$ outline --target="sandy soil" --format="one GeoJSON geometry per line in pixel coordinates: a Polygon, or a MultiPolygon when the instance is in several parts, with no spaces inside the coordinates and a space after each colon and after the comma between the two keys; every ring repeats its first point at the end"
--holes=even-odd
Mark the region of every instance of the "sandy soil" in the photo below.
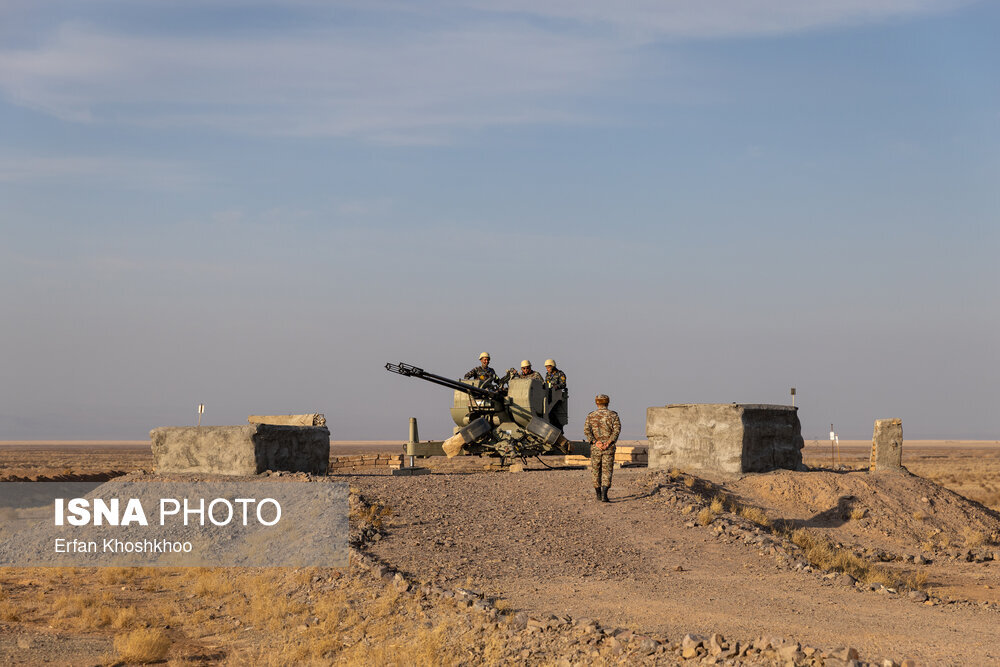
{"type": "MultiPolygon", "coordinates": [[[[686,632],[719,632],[744,642],[762,636],[786,636],[822,649],[851,644],[868,660],[915,658],[922,664],[998,664],[1000,655],[995,639],[1000,587],[1000,521],[997,513],[922,478],[908,475],[876,476],[845,470],[867,464],[869,443],[842,443],[839,470],[830,466],[828,442],[808,444],[805,462],[827,469],[808,473],[781,472],[705,481],[706,488],[692,488],[664,473],[638,468],[617,470],[610,506],[595,502],[586,469],[545,469],[536,461],[523,473],[483,473],[483,459],[421,459],[435,474],[416,477],[351,475],[352,488],[394,510],[378,540],[364,547],[373,555],[415,579],[447,587],[470,586],[530,614],[554,613],[598,619],[604,627],[623,627],[676,642],[686,632]],[[771,518],[815,532],[902,575],[926,574],[929,602],[914,601],[903,591],[873,590],[803,567],[802,555],[770,533],[726,513],[706,527],[692,519],[720,491],[766,511],[771,518]]],[[[147,443],[0,443],[0,479],[81,479],[153,467],[147,443]]],[[[1000,445],[992,442],[906,442],[903,463],[929,477],[987,500],[1000,474],[1000,445]]],[[[19,631],[31,648],[0,642],[0,652],[42,656],[54,642],[63,642],[96,660],[108,650],[108,634],[28,629],[21,622],[5,629],[19,631]]],[[[331,455],[400,450],[401,442],[361,443],[334,443],[331,455]]],[[[163,603],[171,589],[151,587],[133,599],[163,603]]],[[[185,605],[197,610],[201,600],[181,593],[185,605]]],[[[224,642],[211,645],[215,655],[227,654],[224,642]]],[[[210,656],[203,643],[190,649],[210,656]]]]}
{"type": "MultiPolygon", "coordinates": [[[[422,478],[358,479],[358,488],[394,507],[399,514],[373,552],[407,571],[451,582],[471,577],[474,584],[509,600],[515,608],[593,616],[605,622],[672,637],[685,632],[720,632],[728,636],[752,638],[762,634],[790,636],[816,646],[856,645],[867,659],[912,657],[937,664],[979,664],[1000,659],[993,632],[999,617],[995,609],[983,609],[972,604],[927,606],[898,595],[859,590],[813,574],[790,571],[743,541],[717,538],[709,527],[694,526],[678,505],[664,500],[684,489],[650,491],[651,474],[643,469],[618,471],[610,505],[596,503],[589,485],[589,473],[581,470],[467,476],[437,475],[422,478]]],[[[933,575],[937,580],[960,575],[962,570],[942,561],[933,575]]],[[[996,583],[994,565],[981,563],[979,573],[996,583]]],[[[804,479],[809,473],[788,473],[804,479]]]]}

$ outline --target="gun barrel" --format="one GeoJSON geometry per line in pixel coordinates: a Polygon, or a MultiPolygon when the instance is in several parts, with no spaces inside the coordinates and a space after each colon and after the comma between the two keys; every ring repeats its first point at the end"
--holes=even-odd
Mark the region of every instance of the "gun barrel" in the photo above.
{"type": "Polygon", "coordinates": [[[386,363],[385,367],[388,371],[409,377],[415,377],[443,386],[458,390],[477,397],[495,399],[502,397],[501,392],[493,391],[427,372],[420,368],[401,362],[397,364],[386,363]]]}

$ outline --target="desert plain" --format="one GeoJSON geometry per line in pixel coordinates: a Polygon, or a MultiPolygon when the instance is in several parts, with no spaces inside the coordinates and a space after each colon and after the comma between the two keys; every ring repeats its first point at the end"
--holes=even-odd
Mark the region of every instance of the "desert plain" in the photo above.
{"type": "MultiPolygon", "coordinates": [[[[1000,441],[937,440],[904,442],[904,474],[867,473],[870,441],[844,441],[835,452],[827,441],[807,441],[802,457],[810,470],[721,477],[629,466],[616,471],[609,504],[596,503],[587,469],[564,465],[558,456],[531,460],[523,472],[487,471],[481,458],[418,459],[432,474],[394,477],[382,468],[343,475],[351,484],[351,565],[348,569],[132,568],[0,568],[0,654],[6,664],[531,664],[627,664],[1000,665],[1000,441]]],[[[0,481],[101,481],[154,468],[148,442],[31,442],[0,442],[0,481]]],[[[402,452],[401,442],[335,442],[330,456],[402,452]]]]}

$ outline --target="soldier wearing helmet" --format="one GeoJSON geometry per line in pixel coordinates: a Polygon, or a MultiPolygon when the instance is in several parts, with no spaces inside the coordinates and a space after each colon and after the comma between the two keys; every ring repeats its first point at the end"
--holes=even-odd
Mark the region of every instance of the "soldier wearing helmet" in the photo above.
{"type": "Polygon", "coordinates": [[[545,380],[545,386],[550,389],[566,389],[566,377],[565,373],[558,369],[554,359],[546,359],[545,364],[546,373],[545,380]]]}
{"type": "Polygon", "coordinates": [[[591,443],[591,464],[592,480],[598,500],[602,502],[609,502],[608,491],[611,485],[616,444],[622,427],[617,412],[609,410],[609,397],[603,393],[595,397],[597,409],[589,413],[585,421],[584,432],[585,439],[591,443]]]}
{"type": "Polygon", "coordinates": [[[472,379],[479,380],[481,385],[497,381],[497,375],[494,369],[489,366],[490,362],[490,356],[488,352],[482,352],[480,356],[480,365],[471,370],[464,375],[464,379],[472,379]]]}
{"type": "Polygon", "coordinates": [[[531,362],[526,359],[521,362],[521,369],[518,377],[525,378],[537,378],[540,382],[544,382],[544,380],[540,373],[532,370],[531,362]]]}

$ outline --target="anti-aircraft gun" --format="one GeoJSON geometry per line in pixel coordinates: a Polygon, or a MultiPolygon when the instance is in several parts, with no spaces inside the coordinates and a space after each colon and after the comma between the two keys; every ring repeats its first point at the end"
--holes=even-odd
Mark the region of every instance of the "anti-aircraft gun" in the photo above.
{"type": "Polygon", "coordinates": [[[570,453],[570,443],[563,435],[560,425],[566,423],[567,399],[565,389],[548,389],[536,378],[524,378],[515,376],[512,370],[496,381],[456,380],[431,373],[417,367],[403,363],[396,364],[386,363],[385,370],[409,377],[414,377],[453,389],[454,393],[451,415],[456,427],[454,435],[443,442],[442,451],[450,457],[463,453],[495,455],[507,460],[553,452],[570,453]]]}

